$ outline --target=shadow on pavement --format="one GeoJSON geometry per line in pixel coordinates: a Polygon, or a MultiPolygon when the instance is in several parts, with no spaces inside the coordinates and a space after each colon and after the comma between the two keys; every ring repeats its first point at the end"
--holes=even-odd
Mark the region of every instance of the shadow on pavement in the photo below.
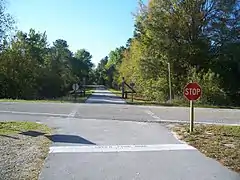
{"type": "Polygon", "coordinates": [[[102,98],[115,99],[123,99],[121,97],[113,95],[114,94],[106,94],[100,93],[102,94],[94,94],[90,97],[97,98],[102,98]]]}
{"type": "Polygon", "coordinates": [[[96,104],[126,104],[125,100],[118,96],[116,96],[110,93],[101,93],[97,94],[94,94],[89,97],[85,103],[96,104]]]}
{"type": "Polygon", "coordinates": [[[127,104],[124,102],[118,101],[120,102],[113,101],[115,102],[101,101],[96,100],[93,100],[85,102],[87,104],[125,104],[123,105],[127,104]]]}
{"type": "Polygon", "coordinates": [[[47,138],[54,142],[70,143],[85,144],[92,145],[96,145],[96,144],[90,141],[89,141],[86,139],[76,135],[66,135],[60,134],[56,134],[54,135],[46,135],[47,138]]]}
{"type": "Polygon", "coordinates": [[[20,134],[33,137],[44,136],[46,137],[53,142],[68,143],[84,144],[91,145],[96,145],[96,144],[82,137],[75,135],[56,134],[52,135],[47,135],[44,133],[36,131],[27,131],[19,133],[20,134]]]}

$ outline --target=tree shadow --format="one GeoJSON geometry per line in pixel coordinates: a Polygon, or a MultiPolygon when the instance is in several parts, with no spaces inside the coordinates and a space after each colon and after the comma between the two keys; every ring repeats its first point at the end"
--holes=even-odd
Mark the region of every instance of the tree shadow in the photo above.
{"type": "Polygon", "coordinates": [[[19,133],[20,134],[33,137],[44,136],[46,137],[53,142],[66,143],[72,143],[81,144],[96,145],[96,144],[82,137],[76,135],[72,135],[58,134],[48,135],[44,133],[36,131],[27,131],[19,133]]]}
{"type": "Polygon", "coordinates": [[[110,94],[104,94],[100,93],[102,94],[93,94],[90,99],[89,99],[84,103],[91,104],[126,104],[125,100],[118,96],[117,96],[110,94]]]}
{"type": "Polygon", "coordinates": [[[17,139],[15,140],[19,139],[19,138],[12,136],[0,134],[0,136],[13,139],[17,139]]]}
{"type": "Polygon", "coordinates": [[[46,134],[41,132],[35,131],[27,131],[19,133],[20,134],[33,137],[36,137],[45,135],[46,134]]]}
{"type": "Polygon", "coordinates": [[[123,99],[119,96],[118,96],[111,94],[106,94],[100,93],[102,94],[94,94],[90,97],[95,98],[105,98],[118,99],[123,99]]]}
{"type": "Polygon", "coordinates": [[[113,100],[111,101],[113,102],[109,101],[104,100],[106,101],[102,100],[91,100],[84,103],[89,104],[121,104],[126,105],[127,103],[123,101],[113,101],[113,100]]]}

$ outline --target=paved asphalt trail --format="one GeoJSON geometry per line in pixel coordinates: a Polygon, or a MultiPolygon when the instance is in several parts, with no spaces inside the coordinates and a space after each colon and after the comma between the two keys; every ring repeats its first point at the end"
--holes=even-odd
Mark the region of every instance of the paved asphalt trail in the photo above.
{"type": "Polygon", "coordinates": [[[103,104],[101,103],[116,104],[126,104],[126,102],[121,98],[117,96],[109,91],[102,89],[99,88],[99,89],[94,92],[91,97],[92,98],[87,99],[86,103],[98,103],[103,104]]]}
{"type": "MultiPolygon", "coordinates": [[[[98,90],[88,99],[86,104],[56,103],[0,103],[0,120],[4,121],[8,120],[35,121],[46,124],[54,129],[53,142],[44,166],[39,178],[41,180],[114,180],[129,180],[133,179],[140,180],[226,180],[240,180],[240,176],[224,167],[216,161],[206,157],[194,148],[182,142],[177,140],[167,128],[158,123],[151,123],[157,121],[186,121],[188,118],[188,109],[182,108],[135,106],[126,105],[124,101],[113,95],[109,91],[103,90],[98,90]]],[[[235,110],[196,109],[197,121],[207,123],[212,123],[239,124],[240,110],[235,110]]]]}

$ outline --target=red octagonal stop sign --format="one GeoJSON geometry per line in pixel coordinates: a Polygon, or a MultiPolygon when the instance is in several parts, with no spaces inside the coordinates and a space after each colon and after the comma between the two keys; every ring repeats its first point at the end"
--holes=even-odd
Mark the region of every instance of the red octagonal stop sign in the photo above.
{"type": "Polygon", "coordinates": [[[194,82],[192,83],[187,84],[184,88],[184,96],[189,100],[195,100],[199,99],[202,93],[202,90],[199,84],[194,82]]]}

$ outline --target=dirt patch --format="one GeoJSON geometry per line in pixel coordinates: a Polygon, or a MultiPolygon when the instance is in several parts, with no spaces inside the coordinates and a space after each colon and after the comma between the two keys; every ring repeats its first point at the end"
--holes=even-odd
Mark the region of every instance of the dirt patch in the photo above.
{"type": "MultiPolygon", "coordinates": [[[[43,136],[38,136],[34,137],[34,136],[25,135],[18,133],[7,133],[6,129],[4,133],[0,133],[0,151],[1,156],[0,161],[0,180],[37,180],[45,159],[47,157],[50,143],[49,139],[43,136]]],[[[7,125],[5,122],[4,126],[0,126],[0,131],[4,132],[2,127],[6,127],[7,125]]],[[[21,124],[13,124],[17,127],[21,127],[21,124]]],[[[40,126],[44,125],[39,125],[40,129],[44,129],[40,126]]],[[[28,130],[26,127],[24,130],[28,130]]],[[[46,131],[42,132],[46,134],[46,131]]],[[[46,130],[46,127],[43,128],[46,130]]],[[[33,130],[37,130],[36,128],[33,130]]],[[[35,126],[38,127],[38,125],[35,126]]]]}

